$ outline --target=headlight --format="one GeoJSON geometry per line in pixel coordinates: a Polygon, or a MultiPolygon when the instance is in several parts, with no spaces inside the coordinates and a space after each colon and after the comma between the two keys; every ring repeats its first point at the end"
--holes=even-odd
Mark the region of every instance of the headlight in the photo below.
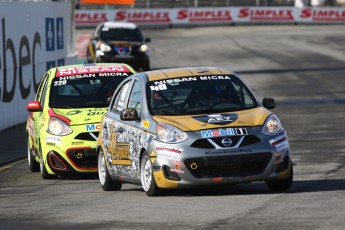
{"type": "Polygon", "coordinates": [[[59,136],[63,136],[71,133],[72,131],[66,123],[59,119],[55,117],[50,117],[48,123],[48,128],[47,132],[51,134],[59,136]]]}
{"type": "Polygon", "coordinates": [[[274,135],[278,134],[283,131],[283,128],[278,117],[274,114],[271,114],[266,120],[263,127],[262,132],[263,134],[268,135],[274,135]]]}
{"type": "Polygon", "coordinates": [[[139,49],[140,52],[146,52],[144,53],[149,52],[149,50],[148,46],[144,44],[145,45],[141,45],[139,49]]]}
{"type": "Polygon", "coordinates": [[[103,52],[107,52],[111,51],[111,47],[108,45],[102,42],[98,42],[97,45],[98,48],[103,52]]]}
{"type": "Polygon", "coordinates": [[[158,141],[164,142],[167,143],[178,143],[187,140],[188,136],[187,134],[177,128],[170,125],[159,123],[156,128],[157,137],[156,137],[158,141]]]}

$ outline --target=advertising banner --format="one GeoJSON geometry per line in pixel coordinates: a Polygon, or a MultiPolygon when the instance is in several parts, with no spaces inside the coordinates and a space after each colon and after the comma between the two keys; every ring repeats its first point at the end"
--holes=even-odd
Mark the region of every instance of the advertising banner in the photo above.
{"type": "Polygon", "coordinates": [[[133,22],[141,26],[147,26],[151,27],[160,26],[182,26],[205,25],[222,25],[245,24],[278,24],[319,23],[345,23],[345,8],[325,7],[312,7],[306,8],[284,7],[216,7],[202,8],[183,8],[161,9],[127,9],[105,10],[76,10],[75,15],[76,27],[93,27],[97,25],[101,22],[108,21],[133,22]]]}
{"type": "Polygon", "coordinates": [[[1,3],[0,28],[0,112],[1,116],[0,123],[0,130],[25,122],[28,115],[26,108],[27,101],[34,99],[39,82],[46,70],[52,67],[68,64],[77,63],[77,55],[73,53],[73,45],[71,44],[72,28],[70,17],[72,13],[69,3],[63,2],[40,2],[39,4],[34,2],[12,2],[10,3],[1,3]]]}

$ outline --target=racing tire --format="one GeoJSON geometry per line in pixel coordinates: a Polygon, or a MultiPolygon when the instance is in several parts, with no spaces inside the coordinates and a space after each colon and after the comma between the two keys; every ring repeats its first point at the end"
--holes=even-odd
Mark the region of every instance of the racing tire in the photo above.
{"type": "Polygon", "coordinates": [[[51,179],[57,179],[58,177],[57,175],[53,174],[49,174],[47,170],[46,171],[46,166],[45,166],[41,150],[41,146],[39,147],[40,161],[40,172],[42,179],[48,180],[51,179]]]}
{"type": "Polygon", "coordinates": [[[289,177],[284,179],[279,180],[267,181],[266,182],[267,187],[269,188],[271,192],[282,192],[290,188],[293,182],[293,166],[291,162],[289,163],[291,164],[289,177]]]}
{"type": "Polygon", "coordinates": [[[105,158],[104,154],[102,150],[101,149],[98,155],[98,171],[99,181],[101,186],[104,191],[118,191],[121,189],[122,185],[122,183],[121,182],[117,180],[113,180],[110,175],[107,167],[105,158]]]}
{"type": "Polygon", "coordinates": [[[150,157],[146,151],[145,151],[142,156],[141,160],[140,171],[141,177],[140,175],[141,181],[141,183],[144,190],[148,196],[156,196],[161,194],[161,190],[157,185],[154,178],[153,171],[152,163],[150,157]]]}
{"type": "Polygon", "coordinates": [[[29,168],[31,172],[39,172],[40,170],[40,165],[35,159],[35,158],[30,149],[30,142],[28,138],[27,141],[27,146],[28,162],[29,168]]]}

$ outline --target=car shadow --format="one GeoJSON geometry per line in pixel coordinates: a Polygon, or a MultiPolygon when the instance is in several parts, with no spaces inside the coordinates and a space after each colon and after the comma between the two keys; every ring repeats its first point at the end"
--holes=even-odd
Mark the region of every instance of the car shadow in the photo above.
{"type": "Polygon", "coordinates": [[[308,180],[294,181],[291,187],[287,190],[283,192],[278,193],[274,193],[270,191],[264,182],[257,182],[245,184],[228,185],[206,186],[188,189],[172,190],[164,190],[163,196],[221,196],[252,195],[277,194],[309,193],[321,192],[334,191],[345,191],[345,179],[327,179],[323,180],[308,180]]]}
{"type": "MultiPolygon", "coordinates": [[[[319,192],[336,191],[345,191],[345,179],[326,179],[322,180],[294,180],[292,186],[287,190],[283,192],[275,193],[270,191],[264,182],[257,182],[241,184],[223,185],[199,186],[194,188],[174,189],[165,189],[160,196],[221,196],[252,195],[275,194],[309,193],[319,192]]],[[[66,180],[77,180],[81,181],[86,180],[94,180],[98,182],[98,174],[90,174],[65,177],[59,177],[59,179],[66,180]]],[[[132,185],[128,188],[124,187],[120,191],[127,192],[144,192],[140,185],[132,185]]]]}

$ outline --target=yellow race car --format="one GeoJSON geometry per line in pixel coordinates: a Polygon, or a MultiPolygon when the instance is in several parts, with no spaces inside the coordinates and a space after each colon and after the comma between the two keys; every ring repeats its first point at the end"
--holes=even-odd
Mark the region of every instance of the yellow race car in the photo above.
{"type": "Polygon", "coordinates": [[[32,172],[40,171],[43,179],[52,179],[61,176],[68,176],[80,173],[90,173],[97,172],[97,158],[95,149],[100,128],[100,123],[102,115],[106,113],[108,105],[116,87],[126,78],[136,72],[130,66],[125,64],[110,63],[108,64],[82,64],[51,68],[45,74],[41,80],[34,100],[27,103],[27,109],[30,113],[27,122],[26,128],[28,161],[29,167],[32,172]]]}

